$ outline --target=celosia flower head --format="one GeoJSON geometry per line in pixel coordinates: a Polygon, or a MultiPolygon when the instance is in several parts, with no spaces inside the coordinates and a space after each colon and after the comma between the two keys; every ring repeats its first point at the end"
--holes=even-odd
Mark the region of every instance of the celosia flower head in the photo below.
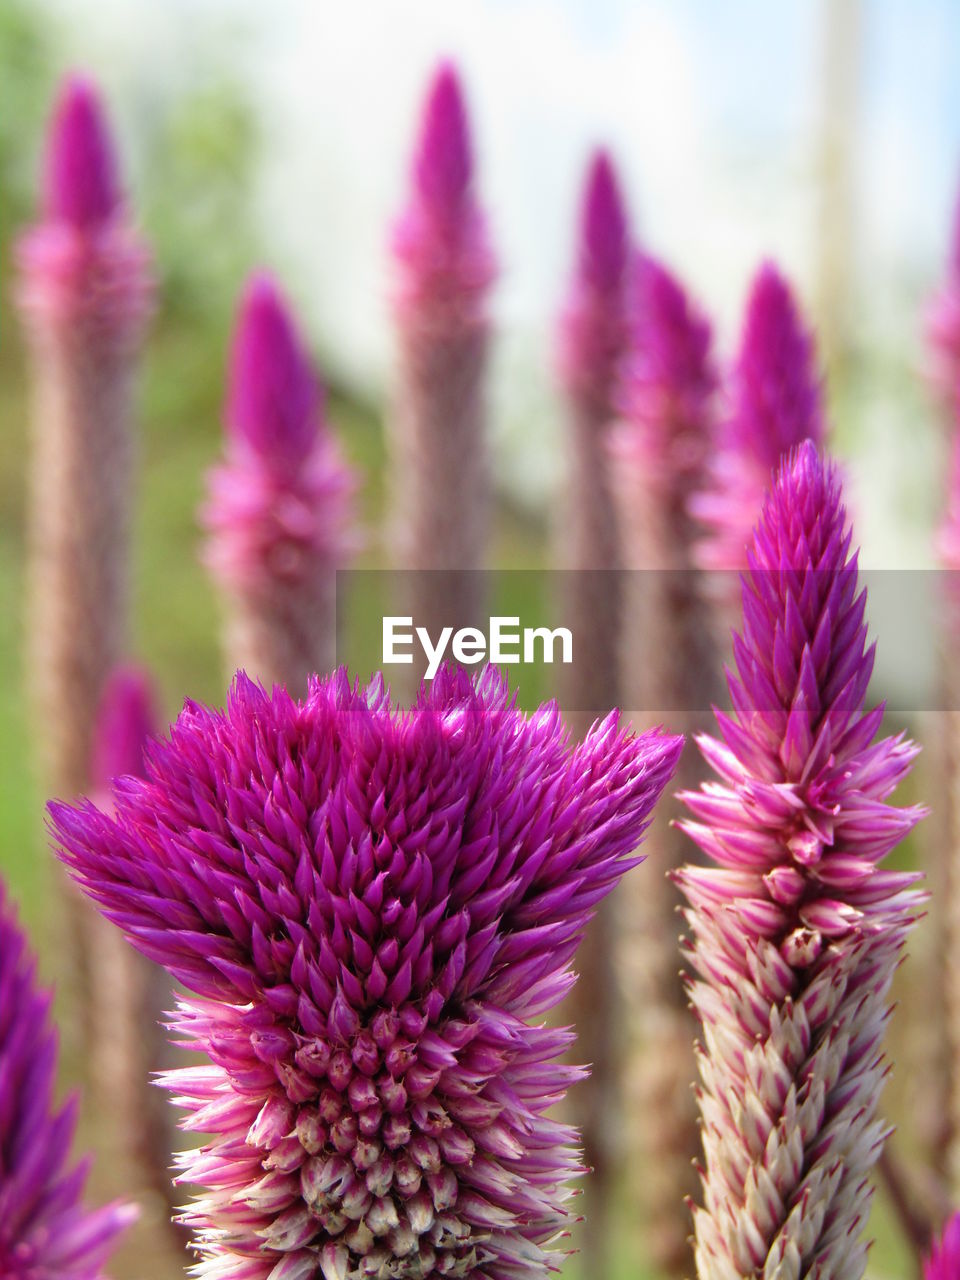
{"type": "Polygon", "coordinates": [[[822,393],[812,335],[806,330],[790,286],[773,263],[764,263],[754,277],[747,304],[737,361],[733,371],[729,409],[721,427],[719,444],[707,490],[693,498],[692,511],[709,529],[698,551],[703,568],[732,570],[744,567],[747,544],[768,486],[781,458],[808,438],[818,446],[824,438],[822,393]]]}
{"type": "Polygon", "coordinates": [[[323,394],[287,304],[275,282],[264,273],[256,273],[248,283],[239,303],[230,356],[226,410],[227,448],[226,460],[209,474],[209,498],[200,516],[210,535],[206,551],[206,562],[221,580],[234,588],[270,591],[276,581],[306,580],[342,564],[354,541],[353,499],[356,487],[355,476],[343,460],[323,415],[323,394]]]}
{"type": "Polygon", "coordinates": [[[866,1258],[861,1237],[871,1193],[868,1176],[887,1131],[876,1117],[877,1098],[887,1070],[881,1050],[890,981],[922,896],[910,887],[917,875],[881,869],[882,860],[923,815],[919,808],[895,808],[887,799],[908,771],[917,749],[901,737],[875,740],[884,708],[864,709],[875,648],[867,646],[864,592],[858,592],[857,563],[835,470],[808,441],[784,460],[756,528],[742,589],[743,630],[734,640],[735,671],[728,675],[733,714],[717,713],[720,738],[703,738],[700,749],[720,779],[682,797],[692,816],[681,825],[709,858],[710,866],[684,868],[676,877],[689,902],[691,1001],[702,1023],[703,1206],[695,1209],[697,1268],[701,1280],[751,1274],[861,1276],[866,1258]]]}
{"type": "Polygon", "coordinates": [[[162,964],[194,994],[182,1004],[178,1029],[208,1055],[210,1065],[171,1072],[167,1083],[190,1113],[188,1127],[213,1135],[203,1150],[183,1157],[184,1179],[207,1188],[189,1215],[203,1256],[198,1275],[287,1280],[487,1275],[498,1280],[542,1273],[548,1243],[565,1221],[565,1180],[578,1169],[570,1130],[545,1114],[580,1072],[555,1061],[572,1036],[537,1021],[571,986],[570,960],[594,907],[628,866],[680,751],[681,740],[656,733],[633,737],[609,717],[572,747],[553,704],[525,718],[492,669],[473,682],[451,670],[437,677],[407,714],[393,710],[381,683],[351,687],[343,672],[314,682],[303,704],[237,676],[225,713],[188,703],[168,739],[149,748],[147,779],[122,782],[112,819],[89,805],[50,807],[57,836],[74,875],[143,952],[162,964]]]}
{"type": "Polygon", "coordinates": [[[661,263],[647,254],[638,254],[635,263],[632,310],[632,339],[622,371],[620,406],[623,422],[612,440],[613,457],[620,466],[635,466],[668,502],[685,502],[691,487],[700,476],[711,443],[712,402],[718,381],[711,350],[712,334],[710,323],[676,277],[661,263]]]}
{"type": "Polygon", "coordinates": [[[103,1280],[103,1268],[120,1235],[137,1217],[134,1207],[117,1203],[95,1210],[85,1208],[81,1200],[89,1163],[70,1164],[70,1151],[78,1114],[75,1098],[57,1109],[53,1102],[58,1040],[49,1018],[50,996],[36,986],[34,962],[0,883],[0,1274],[7,1280],[103,1280]]]}
{"type": "Polygon", "coordinates": [[[31,327],[71,331],[81,323],[84,340],[107,344],[105,350],[122,354],[138,346],[152,307],[155,292],[148,251],[126,215],[114,145],[99,92],[90,79],[73,74],[63,81],[49,124],[43,165],[40,218],[21,238],[16,249],[21,273],[17,297],[31,327]]]}
{"type": "MultiPolygon", "coordinates": [[[[609,402],[611,386],[627,339],[627,286],[629,255],[629,228],[621,189],[612,160],[606,151],[600,148],[592,155],[585,178],[578,220],[575,269],[561,319],[559,337],[559,361],[561,378],[572,394],[591,394],[599,401],[609,402]]],[[[606,416],[612,408],[605,403],[606,416]]]]}
{"type": "Polygon", "coordinates": [[[91,775],[95,787],[104,792],[108,791],[114,779],[122,775],[142,775],[146,742],[158,731],[158,721],[153,686],[149,675],[141,666],[125,665],[114,670],[105,687],[93,736],[93,757],[91,775]]]}
{"type": "Polygon", "coordinates": [[[50,220],[66,222],[79,229],[89,229],[109,221],[119,206],[121,197],[113,145],[106,123],[98,92],[92,82],[82,76],[72,75],[64,82],[55,106],[47,141],[43,180],[44,217],[50,220]]]}
{"type": "Polygon", "coordinates": [[[452,63],[445,61],[438,66],[426,96],[410,169],[409,199],[393,230],[393,250],[401,268],[395,301],[400,310],[427,302],[452,305],[468,310],[478,304],[495,274],[495,263],[487,235],[485,219],[475,197],[473,148],[460,76],[452,63]]]}
{"type": "Polygon", "coordinates": [[[926,319],[926,333],[929,361],[929,373],[932,384],[942,397],[950,413],[956,413],[960,391],[960,196],[954,210],[945,274],[941,287],[929,303],[926,319]]]}
{"type": "Polygon", "coordinates": [[[923,1259],[923,1280],[955,1280],[960,1273],[960,1213],[954,1213],[947,1221],[940,1236],[934,1241],[927,1256],[923,1259]]]}

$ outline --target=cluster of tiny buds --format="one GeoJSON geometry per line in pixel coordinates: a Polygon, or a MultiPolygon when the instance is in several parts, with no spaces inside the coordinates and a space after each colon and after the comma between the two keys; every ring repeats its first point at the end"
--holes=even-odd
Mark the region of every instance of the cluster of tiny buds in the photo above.
{"type": "MultiPolygon", "coordinates": [[[[427,1019],[411,1005],[377,1011],[367,1028],[346,1001],[338,1001],[339,1046],[312,1036],[297,1047],[293,1032],[273,1028],[251,1034],[256,1056],[276,1069],[285,1090],[269,1097],[247,1135],[247,1143],[269,1153],[263,1161],[266,1174],[243,1195],[250,1208],[269,1214],[294,1201],[294,1207],[273,1219],[264,1244],[285,1253],[312,1244],[320,1226],[329,1239],[319,1259],[328,1280],[364,1277],[464,1276],[482,1263],[482,1235],[452,1210],[466,1210],[474,1221],[481,1204],[489,1216],[492,1207],[460,1190],[455,1169],[473,1162],[475,1143],[433,1094],[451,1049],[458,1049],[456,1023],[445,1022],[442,1042],[427,1031],[427,1019]]],[[[462,1044],[471,1038],[471,1027],[462,1023],[462,1044]]]]}

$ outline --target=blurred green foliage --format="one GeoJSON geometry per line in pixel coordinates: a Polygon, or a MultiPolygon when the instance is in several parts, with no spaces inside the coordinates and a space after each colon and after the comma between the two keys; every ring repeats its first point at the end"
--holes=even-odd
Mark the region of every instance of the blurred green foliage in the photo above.
{"type": "Polygon", "coordinates": [[[155,118],[145,134],[143,171],[145,178],[140,210],[163,273],[165,319],[172,323],[186,316],[201,316],[215,323],[224,316],[237,283],[257,254],[248,212],[254,159],[258,143],[253,114],[236,85],[221,75],[211,83],[203,83],[174,102],[170,111],[155,118]]]}
{"type": "Polygon", "coordinates": [[[21,224],[31,206],[34,181],[34,148],[23,145],[25,139],[36,135],[48,108],[50,76],[50,53],[49,42],[32,6],[25,0],[3,0],[0,4],[0,82],[3,86],[3,109],[0,113],[0,190],[3,198],[0,202],[0,244],[8,246],[12,229],[21,224]]]}

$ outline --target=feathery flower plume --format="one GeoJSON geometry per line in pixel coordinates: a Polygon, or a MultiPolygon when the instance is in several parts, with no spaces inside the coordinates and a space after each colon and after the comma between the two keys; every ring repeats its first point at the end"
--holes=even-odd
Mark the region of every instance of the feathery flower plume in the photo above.
{"type": "Polygon", "coordinates": [[[474,193],[472,144],[460,80],[453,65],[443,62],[436,73],[426,100],[411,169],[409,199],[391,235],[396,278],[393,301],[398,347],[397,388],[389,425],[393,483],[393,534],[400,568],[447,571],[443,575],[419,574],[410,606],[415,617],[433,633],[439,622],[461,625],[477,621],[482,605],[478,571],[484,567],[489,515],[489,486],[484,385],[489,341],[486,301],[496,271],[484,219],[474,193]]]}
{"type": "Polygon", "coordinates": [[[923,1280],[955,1280],[960,1273],[960,1213],[954,1213],[946,1223],[941,1234],[933,1243],[928,1254],[923,1261],[923,1280]]]}
{"type": "Polygon", "coordinates": [[[958,199],[954,213],[945,277],[938,292],[929,302],[926,318],[926,333],[929,377],[932,385],[943,401],[951,417],[957,412],[960,393],[960,199],[958,199]]]}
{"type": "Polygon", "coordinates": [[[284,683],[294,692],[304,691],[311,672],[331,669],[335,660],[335,571],[345,563],[353,547],[355,477],[343,461],[324,417],[323,394],[288,308],[274,281],[260,272],[250,279],[239,305],[231,353],[226,412],[226,460],[210,473],[208,500],[200,516],[209,534],[205,561],[228,595],[230,613],[225,645],[231,669],[241,667],[266,683],[284,683]]]}
{"type": "MultiPolygon", "coordinates": [[[[613,416],[617,371],[627,343],[628,221],[619,182],[610,156],[601,148],[591,157],[581,199],[574,271],[558,327],[558,373],[568,404],[570,423],[569,465],[565,514],[563,559],[570,570],[568,606],[573,634],[578,637],[577,659],[567,681],[568,718],[575,734],[585,733],[593,719],[618,704],[618,645],[621,620],[620,557],[606,443],[613,416]]],[[[613,968],[613,924],[608,903],[603,905],[577,957],[580,980],[562,1014],[577,1026],[580,1054],[592,1064],[592,1072],[575,1099],[586,1164],[592,1169],[579,1239],[585,1272],[602,1275],[608,1270],[609,1213],[618,1116],[617,1095],[616,991],[613,968]]]]}
{"type": "Polygon", "coordinates": [[[70,1166],[70,1153],[77,1117],[76,1099],[71,1099],[58,1109],[53,1102],[57,1056],[57,1037],[50,1020],[50,996],[36,987],[35,966],[4,889],[0,883],[0,1273],[8,1280],[103,1280],[103,1268],[119,1237],[137,1216],[134,1206],[117,1202],[93,1211],[81,1203],[89,1162],[70,1166]]]}
{"type": "MultiPolygon", "coordinates": [[[[691,555],[697,528],[688,510],[690,495],[702,484],[713,437],[717,378],[711,353],[711,326],[674,276],[655,259],[641,255],[636,262],[631,350],[623,366],[619,396],[621,417],[610,439],[615,497],[627,574],[623,655],[624,705],[652,714],[657,707],[679,714],[685,732],[702,727],[688,712],[709,705],[715,693],[715,660],[706,603],[691,555]]],[[[690,1273],[689,1220],[683,1200],[697,1188],[692,1163],[700,1147],[691,1087],[696,1073],[692,1047],[695,1029],[677,973],[675,918],[680,896],[665,874],[684,859],[683,839],[668,823],[665,809],[650,836],[661,873],[630,889],[630,922],[620,951],[625,990],[632,993],[630,1013],[632,1052],[625,1077],[631,1096],[626,1112],[636,1124],[631,1145],[645,1154],[632,1167],[646,1251],[668,1275],[690,1273]]],[[[688,752],[679,765],[682,786],[695,786],[700,778],[697,762],[688,752]]]]}
{"type": "MultiPolygon", "coordinates": [[[[807,438],[819,446],[825,437],[821,389],[812,334],[806,329],[789,284],[772,262],[763,263],[753,280],[745,314],[738,358],[732,376],[730,409],[723,422],[707,485],[691,502],[692,512],[708,530],[697,549],[698,561],[705,570],[726,571],[724,581],[735,581],[729,572],[746,566],[746,551],[771,478],[782,457],[807,438]]],[[[735,608],[736,592],[732,589],[730,605],[735,608]]]]}
{"type": "Polygon", "coordinates": [[[910,888],[918,875],[880,869],[878,865],[923,815],[921,808],[896,808],[886,800],[909,770],[917,748],[901,736],[874,741],[884,709],[863,710],[875,647],[866,647],[865,603],[836,471],[808,441],[784,460],[756,528],[742,587],[743,631],[734,641],[735,672],[727,676],[734,714],[716,713],[721,738],[701,738],[702,754],[721,779],[682,796],[691,816],[681,824],[713,865],[685,867],[676,877],[688,901],[690,997],[702,1025],[700,1106],[704,1149],[703,1206],[694,1209],[697,1274],[703,1280],[748,1275],[826,1275],[858,1280],[867,1258],[862,1235],[871,1196],[869,1174],[888,1132],[875,1113],[887,1067],[882,1054],[890,981],[924,895],[910,888]]]}
{"type": "Polygon", "coordinates": [[[680,751],[680,739],[656,733],[636,737],[619,729],[613,713],[573,747],[552,704],[525,718],[492,668],[474,682],[449,668],[423,689],[411,712],[394,711],[381,681],[351,687],[343,670],[312,684],[302,704],[277,687],[271,696],[239,674],[224,713],[187,703],[168,740],[148,748],[147,780],[118,783],[114,818],[88,804],[50,806],[62,855],[91,896],[142,952],[161,963],[194,994],[182,1001],[177,1029],[210,1063],[171,1072],[165,1081],[189,1113],[185,1127],[211,1135],[203,1149],[182,1156],[183,1179],[206,1188],[188,1215],[202,1258],[197,1275],[262,1280],[541,1275],[551,1242],[568,1221],[566,1179],[579,1171],[572,1130],[545,1115],[582,1071],[556,1063],[572,1033],[539,1022],[575,980],[569,964],[592,911],[627,868],[680,751]]]}
{"type": "Polygon", "coordinates": [[[41,743],[49,785],[59,793],[76,794],[89,784],[90,734],[105,679],[123,649],[126,616],[127,526],[132,474],[133,386],[139,352],[154,293],[147,249],[132,227],[121,196],[112,144],[96,89],[85,79],[71,76],[62,87],[49,130],[44,170],[42,219],[20,239],[18,297],[31,356],[33,391],[28,628],[31,678],[36,690],[41,743]]]}

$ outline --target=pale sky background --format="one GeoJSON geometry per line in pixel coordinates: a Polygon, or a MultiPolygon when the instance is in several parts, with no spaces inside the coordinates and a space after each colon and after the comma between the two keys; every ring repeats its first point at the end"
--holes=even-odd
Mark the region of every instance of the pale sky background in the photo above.
{"type": "MultiPolygon", "coordinates": [[[[139,103],[162,101],[201,68],[221,62],[251,89],[267,142],[250,198],[267,252],[299,303],[330,371],[361,391],[380,395],[390,380],[385,231],[403,195],[404,166],[425,81],[440,55],[453,55],[465,75],[479,158],[480,184],[504,271],[493,303],[499,334],[493,382],[494,424],[500,480],[521,500],[543,503],[556,490],[558,426],[550,374],[551,327],[568,269],[577,188],[589,147],[603,140],[620,164],[639,235],[678,271],[716,319],[721,353],[731,353],[749,275],[763,255],[775,255],[809,305],[815,304],[818,254],[818,159],[823,117],[822,36],[827,0],[403,0],[43,0],[59,21],[65,62],[90,66],[133,129],[139,103]]],[[[919,311],[941,268],[960,163],[960,5],[951,0],[862,0],[853,187],[857,225],[849,250],[851,340],[862,355],[856,402],[841,428],[867,561],[881,565],[926,563],[940,444],[923,385],[909,379],[920,363],[919,311]]]]}

